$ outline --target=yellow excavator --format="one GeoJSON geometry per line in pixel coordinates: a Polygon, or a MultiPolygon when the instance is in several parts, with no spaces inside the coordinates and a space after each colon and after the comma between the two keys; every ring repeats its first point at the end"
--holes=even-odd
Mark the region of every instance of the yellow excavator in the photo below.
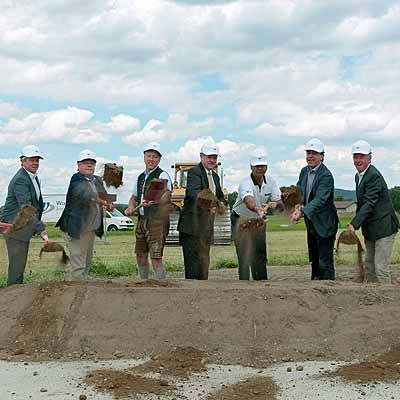
{"type": "MultiPolygon", "coordinates": [[[[170,228],[166,243],[170,245],[177,245],[179,241],[179,233],[177,230],[177,225],[179,218],[180,212],[183,206],[187,180],[187,174],[190,168],[198,164],[196,163],[176,163],[170,167],[174,169],[173,191],[172,192],[171,201],[175,207],[175,212],[170,215],[170,228]]],[[[214,245],[227,245],[231,244],[231,234],[230,211],[227,205],[224,215],[215,215],[214,228],[214,245]]],[[[221,185],[223,189],[226,201],[228,197],[228,192],[223,186],[223,177],[221,177],[221,185]]],[[[218,174],[218,165],[216,171],[218,174]]]]}

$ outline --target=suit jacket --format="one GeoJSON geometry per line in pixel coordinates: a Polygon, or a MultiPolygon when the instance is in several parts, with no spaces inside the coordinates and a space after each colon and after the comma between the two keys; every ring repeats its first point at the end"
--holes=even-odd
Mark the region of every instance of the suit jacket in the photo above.
{"type": "MultiPolygon", "coordinates": [[[[89,217],[94,207],[96,207],[97,193],[93,189],[91,184],[89,178],[77,172],[72,176],[67,193],[65,208],[60,218],[56,224],[62,231],[68,233],[69,236],[75,239],[79,239],[81,234],[87,226],[89,217]]],[[[94,182],[97,192],[106,192],[102,179],[94,175],[94,182]]],[[[104,233],[103,220],[103,210],[100,205],[100,216],[101,222],[100,226],[95,232],[97,236],[101,237],[104,233]]]]}
{"type": "Polygon", "coordinates": [[[332,175],[328,168],[322,163],[316,172],[309,197],[309,201],[306,206],[306,192],[308,176],[308,165],[301,170],[297,185],[301,188],[302,196],[303,212],[305,216],[305,222],[308,230],[311,226],[313,226],[318,235],[325,238],[336,234],[338,227],[338,220],[337,211],[334,202],[334,180],[332,175]]]}
{"type": "MultiPolygon", "coordinates": [[[[206,188],[209,188],[209,184],[206,170],[200,162],[198,165],[193,167],[188,171],[186,191],[184,201],[184,205],[181,212],[177,227],[178,231],[196,236],[212,238],[213,233],[214,215],[210,213],[207,209],[201,208],[197,206],[197,196],[200,191],[206,188]]],[[[216,190],[216,197],[226,205],[218,174],[213,171],[212,174],[216,190]]]]}
{"type": "Polygon", "coordinates": [[[11,180],[8,187],[8,193],[1,217],[1,221],[4,222],[12,223],[23,205],[29,204],[36,208],[36,212],[30,223],[16,232],[11,231],[8,237],[9,237],[23,241],[29,241],[34,234],[38,234],[44,231],[44,226],[41,220],[44,206],[41,192],[38,200],[35,189],[30,176],[24,168],[20,168],[11,180]]]}
{"type": "Polygon", "coordinates": [[[389,191],[386,183],[383,177],[376,167],[370,165],[363,177],[360,184],[358,184],[358,174],[356,177],[357,212],[351,223],[357,229],[361,226],[363,235],[367,240],[374,241],[389,236],[398,231],[399,226],[399,222],[392,204],[389,191]]]}

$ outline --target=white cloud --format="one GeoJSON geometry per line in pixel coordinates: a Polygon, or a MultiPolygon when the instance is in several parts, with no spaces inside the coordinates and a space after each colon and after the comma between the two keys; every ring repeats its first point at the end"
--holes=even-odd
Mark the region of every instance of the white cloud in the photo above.
{"type": "Polygon", "coordinates": [[[119,114],[111,117],[111,121],[103,126],[102,130],[108,131],[111,133],[123,135],[121,134],[127,134],[131,132],[140,128],[140,122],[137,118],[127,115],[123,114],[119,114]]]}
{"type": "Polygon", "coordinates": [[[12,117],[20,117],[24,115],[27,111],[26,110],[22,110],[15,102],[1,102],[1,99],[0,102],[0,123],[2,119],[6,120],[12,117]]]}
{"type": "Polygon", "coordinates": [[[55,142],[88,143],[100,143],[105,142],[109,139],[103,133],[93,131],[90,127],[90,121],[93,116],[92,112],[74,107],[68,107],[65,109],[40,113],[33,113],[20,119],[15,118],[11,118],[7,123],[0,127],[0,143],[5,144],[23,144],[29,142],[55,142]]]}
{"type": "MultiPolygon", "coordinates": [[[[99,143],[104,143],[109,142],[111,135],[125,135],[140,127],[140,122],[137,118],[124,114],[119,114],[111,117],[110,121],[106,123],[95,121],[93,112],[75,107],[68,107],[66,108],[53,111],[38,113],[31,113],[25,116],[19,117],[11,117],[2,125],[0,125],[0,143],[7,144],[22,144],[28,142],[59,142],[80,144],[99,143]]],[[[14,104],[4,103],[0,103],[0,115],[21,115],[22,111],[17,108],[14,104]]]]}
{"type": "Polygon", "coordinates": [[[378,16],[351,16],[346,18],[338,25],[335,33],[338,37],[338,39],[347,40],[352,40],[356,42],[361,43],[368,41],[382,39],[387,39],[392,40],[393,37],[399,37],[398,27],[400,22],[400,6],[396,3],[394,6],[389,8],[385,14],[378,16]]]}
{"type": "Polygon", "coordinates": [[[389,122],[385,127],[383,130],[384,136],[387,138],[391,138],[398,139],[400,135],[400,115],[395,115],[389,122]]]}
{"type": "Polygon", "coordinates": [[[146,123],[142,130],[133,132],[133,133],[124,137],[123,141],[128,144],[135,146],[141,146],[146,143],[152,141],[162,142],[167,140],[172,141],[182,138],[186,138],[206,132],[213,128],[215,123],[214,119],[210,118],[198,121],[189,121],[188,115],[178,114],[171,114],[165,122],[158,120],[151,120],[146,123]]]}

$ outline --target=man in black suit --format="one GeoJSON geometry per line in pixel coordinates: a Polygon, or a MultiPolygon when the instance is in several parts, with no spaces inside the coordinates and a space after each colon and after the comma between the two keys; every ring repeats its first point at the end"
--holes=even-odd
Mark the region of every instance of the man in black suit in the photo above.
{"type": "Polygon", "coordinates": [[[292,215],[292,222],[295,223],[302,217],[304,217],[307,230],[307,238],[309,257],[312,267],[311,279],[328,280],[335,280],[335,274],[333,253],[335,238],[338,227],[338,219],[337,212],[334,202],[334,180],[332,175],[328,168],[323,164],[324,156],[324,147],[322,142],[318,139],[311,139],[305,146],[307,166],[301,170],[297,184],[300,188],[302,193],[302,205],[294,211],[292,215]]]}
{"type": "Polygon", "coordinates": [[[198,202],[198,195],[204,188],[209,188],[221,203],[225,204],[224,195],[220,183],[219,176],[214,170],[217,165],[218,153],[219,155],[218,147],[214,144],[204,144],[201,149],[200,155],[201,161],[198,165],[192,168],[188,171],[187,182],[184,204],[178,224],[179,237],[183,250],[185,269],[185,278],[190,279],[207,280],[210,260],[210,246],[212,241],[214,219],[216,208],[210,209],[199,207],[198,202]]]}
{"type": "Polygon", "coordinates": [[[368,282],[391,283],[391,274],[388,267],[390,260],[395,237],[400,225],[391,201],[390,194],[386,183],[382,175],[377,168],[371,165],[372,153],[371,147],[369,143],[363,140],[359,140],[352,145],[353,162],[357,172],[355,177],[357,201],[357,209],[356,214],[349,225],[348,230],[354,232],[361,227],[366,249],[365,259],[366,275],[368,282]]]}
{"type": "Polygon", "coordinates": [[[21,167],[10,181],[8,188],[8,192],[1,218],[1,222],[13,223],[15,218],[23,206],[29,204],[35,208],[36,212],[31,220],[23,227],[17,230],[12,230],[6,236],[6,243],[8,254],[9,263],[8,270],[8,285],[23,283],[24,275],[29,248],[30,239],[35,234],[39,234],[43,240],[48,241],[48,236],[41,219],[43,211],[43,201],[40,184],[37,174],[39,167],[40,160],[43,158],[38,148],[33,145],[28,145],[23,148],[20,158],[21,167]]]}

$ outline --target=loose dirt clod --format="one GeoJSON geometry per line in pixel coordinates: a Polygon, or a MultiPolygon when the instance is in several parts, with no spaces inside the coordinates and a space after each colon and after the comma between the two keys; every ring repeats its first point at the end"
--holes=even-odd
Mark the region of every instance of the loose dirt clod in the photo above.
{"type": "Polygon", "coordinates": [[[104,166],[104,170],[103,179],[107,186],[113,186],[116,188],[120,187],[123,183],[122,181],[123,177],[123,167],[115,164],[116,163],[106,163],[104,166]]]}
{"type": "Polygon", "coordinates": [[[58,243],[54,242],[46,242],[42,247],[39,254],[39,258],[41,258],[43,252],[62,252],[61,262],[64,264],[68,264],[69,258],[65,251],[64,247],[58,243]]]}
{"type": "Polygon", "coordinates": [[[13,222],[12,232],[13,231],[17,231],[21,229],[30,223],[32,219],[36,212],[36,208],[29,204],[26,204],[21,207],[21,209],[16,216],[13,222]]]}
{"type": "Polygon", "coordinates": [[[366,282],[366,273],[363,261],[362,254],[364,251],[361,242],[356,233],[349,231],[343,231],[339,236],[336,243],[336,252],[339,253],[339,247],[340,243],[348,245],[357,245],[357,267],[355,271],[354,281],[361,283],[366,282]]]}

